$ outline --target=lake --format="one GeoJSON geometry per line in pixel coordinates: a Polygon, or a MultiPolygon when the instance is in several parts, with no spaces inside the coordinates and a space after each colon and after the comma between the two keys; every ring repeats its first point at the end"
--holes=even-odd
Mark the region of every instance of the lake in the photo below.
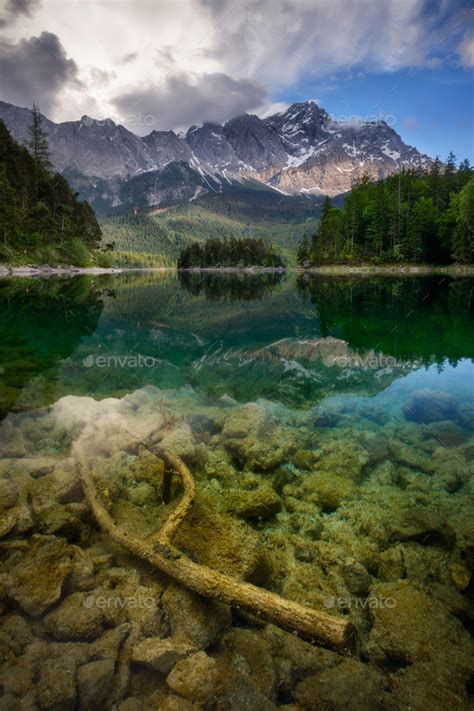
{"type": "MultiPolygon", "coordinates": [[[[9,636],[23,652],[25,676],[45,657],[66,655],[74,669],[111,658],[116,702],[132,697],[140,701],[155,688],[157,704],[167,691],[159,650],[138,648],[143,640],[180,639],[212,655],[213,670],[202,670],[231,709],[244,697],[254,709],[298,704],[298,708],[389,708],[416,708],[466,708],[473,673],[471,640],[474,551],[474,279],[435,275],[420,277],[342,277],[277,274],[139,272],[115,275],[0,280],[0,494],[1,604],[9,636]],[[360,644],[353,659],[303,641],[246,613],[194,595],[119,547],[96,524],[81,486],[81,468],[90,467],[110,515],[133,535],[144,540],[169,516],[182,492],[177,476],[170,483],[156,462],[156,453],[164,445],[187,463],[196,483],[196,503],[175,532],[174,543],[194,561],[303,605],[353,622],[360,644]],[[121,656],[121,645],[134,650],[132,670],[121,656]],[[362,705],[347,705],[357,695],[362,705]]],[[[13,700],[21,694],[21,683],[6,674],[0,683],[13,700]]],[[[58,683],[58,707],[67,707],[67,694],[58,683]]]]}

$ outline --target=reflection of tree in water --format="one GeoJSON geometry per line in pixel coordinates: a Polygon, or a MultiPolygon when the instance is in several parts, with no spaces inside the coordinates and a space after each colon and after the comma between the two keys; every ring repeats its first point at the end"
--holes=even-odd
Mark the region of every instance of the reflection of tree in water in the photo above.
{"type": "Polygon", "coordinates": [[[360,351],[372,349],[399,357],[440,363],[447,358],[453,364],[463,357],[474,357],[474,280],[465,278],[455,279],[439,275],[421,278],[373,278],[369,280],[340,277],[299,278],[297,282],[298,292],[305,302],[313,305],[320,321],[322,336],[332,335],[348,341],[350,347],[360,351]]]}
{"type": "Polygon", "coordinates": [[[95,331],[102,309],[101,293],[94,290],[91,277],[81,276],[71,279],[29,280],[26,285],[24,280],[0,280],[0,417],[4,416],[13,408],[26,384],[33,378],[47,372],[51,384],[55,378],[54,367],[58,361],[72,354],[81,338],[95,331]]]}
{"type": "Polygon", "coordinates": [[[260,300],[270,291],[281,282],[282,275],[274,272],[268,273],[249,274],[217,272],[193,272],[181,271],[179,277],[181,286],[195,296],[199,296],[203,291],[207,299],[214,301],[224,300],[235,301],[245,301],[260,300]]]}

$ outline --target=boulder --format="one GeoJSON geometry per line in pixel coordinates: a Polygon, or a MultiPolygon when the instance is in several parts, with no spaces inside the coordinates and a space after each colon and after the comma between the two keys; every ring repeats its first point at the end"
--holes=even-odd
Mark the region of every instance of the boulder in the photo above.
{"type": "Polygon", "coordinates": [[[457,416],[457,402],[454,396],[445,392],[427,389],[422,389],[414,392],[411,397],[402,409],[404,415],[407,420],[421,424],[428,424],[439,421],[446,420],[454,420],[457,416]]]}
{"type": "Polygon", "coordinates": [[[6,479],[2,478],[0,481],[0,509],[8,509],[12,507],[17,503],[19,495],[19,488],[16,482],[6,479]]]}
{"type": "Polygon", "coordinates": [[[168,674],[177,662],[197,651],[194,647],[190,645],[171,638],[165,639],[155,637],[145,639],[138,643],[133,647],[131,660],[135,663],[152,669],[164,674],[168,674]]]}
{"type": "Polygon", "coordinates": [[[86,711],[94,711],[105,704],[108,698],[114,675],[115,667],[114,663],[109,660],[100,660],[90,662],[80,667],[77,676],[77,684],[79,700],[79,709],[86,711]]]}
{"type": "Polygon", "coordinates": [[[177,663],[167,678],[167,683],[171,690],[188,700],[205,702],[211,699],[216,693],[218,680],[218,674],[216,662],[204,652],[201,651],[177,663]]]}
{"type": "Polygon", "coordinates": [[[69,545],[62,539],[51,536],[34,535],[31,540],[28,549],[17,558],[13,557],[12,568],[5,578],[5,587],[7,595],[18,603],[24,611],[33,616],[40,616],[60,599],[64,583],[73,569],[75,547],[69,545]]]}
{"type": "Polygon", "coordinates": [[[59,641],[91,641],[99,637],[103,630],[102,624],[104,620],[103,612],[97,605],[89,604],[92,596],[82,593],[74,593],[68,597],[54,610],[45,616],[44,625],[47,632],[55,639],[59,641]]]}
{"type": "Polygon", "coordinates": [[[372,667],[354,660],[348,660],[316,675],[308,677],[297,685],[295,695],[296,700],[301,707],[310,711],[317,709],[328,711],[339,711],[339,709],[351,709],[351,711],[361,711],[382,709],[384,680],[382,675],[372,667]]]}
{"type": "Polygon", "coordinates": [[[346,499],[350,498],[355,493],[355,487],[350,479],[325,471],[323,472],[316,472],[304,477],[301,489],[303,493],[304,499],[308,496],[326,512],[330,512],[336,510],[342,503],[346,499]]]}
{"type": "Polygon", "coordinates": [[[395,541],[416,541],[426,545],[431,545],[440,544],[449,548],[455,544],[456,540],[456,535],[453,529],[444,519],[440,513],[432,509],[420,508],[408,508],[394,514],[390,523],[390,540],[395,541]]]}
{"type": "Polygon", "coordinates": [[[244,519],[269,520],[282,509],[282,500],[269,483],[264,483],[251,491],[238,489],[226,490],[224,496],[224,505],[228,512],[244,519]]]}
{"type": "Polygon", "coordinates": [[[177,584],[173,583],[167,589],[162,597],[162,605],[168,620],[173,637],[178,641],[203,649],[214,643],[231,624],[231,613],[230,608],[222,603],[204,598],[177,584]]]}
{"type": "Polygon", "coordinates": [[[221,503],[220,499],[214,503],[215,494],[204,505],[197,501],[193,508],[179,526],[174,539],[176,544],[181,550],[186,551],[199,563],[207,565],[220,571],[244,579],[253,579],[263,566],[265,557],[259,537],[253,529],[246,523],[237,519],[229,514],[210,509],[212,504],[217,508],[221,503]]]}
{"type": "Polygon", "coordinates": [[[449,614],[442,605],[422,591],[415,588],[409,581],[400,580],[395,582],[377,584],[371,588],[371,597],[378,600],[378,604],[368,608],[372,623],[372,627],[366,649],[367,656],[378,665],[394,665],[398,668],[414,663],[435,664],[449,671],[453,678],[463,677],[466,683],[474,671],[474,649],[468,633],[460,621],[449,614]]]}

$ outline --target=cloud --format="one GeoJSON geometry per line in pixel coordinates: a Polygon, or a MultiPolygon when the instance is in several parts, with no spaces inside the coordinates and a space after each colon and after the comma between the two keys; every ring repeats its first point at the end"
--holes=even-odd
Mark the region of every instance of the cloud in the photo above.
{"type": "Polygon", "coordinates": [[[168,76],[163,84],[154,87],[146,86],[128,91],[116,97],[113,102],[123,117],[125,125],[131,124],[136,128],[141,122],[148,133],[150,126],[157,129],[186,128],[195,123],[210,122],[221,123],[232,117],[257,108],[262,105],[266,97],[266,90],[258,84],[246,79],[234,79],[223,73],[207,73],[191,76],[181,73],[168,76]],[[138,114],[149,119],[139,122],[135,119],[138,114]]]}
{"type": "Polygon", "coordinates": [[[3,99],[12,103],[22,106],[30,106],[34,101],[39,105],[44,113],[51,111],[58,95],[65,86],[70,85],[80,86],[77,66],[72,59],[68,59],[65,51],[58,37],[54,34],[47,32],[42,32],[40,36],[21,40],[17,43],[0,42],[0,91],[3,99]]]}
{"type": "Polygon", "coordinates": [[[203,9],[212,17],[214,29],[212,40],[215,54],[232,76],[238,66],[242,76],[260,76],[261,80],[272,85],[289,85],[303,77],[316,79],[344,70],[379,72],[390,72],[413,66],[429,66],[430,52],[446,57],[466,19],[467,0],[448,2],[444,0],[398,0],[394,2],[374,2],[370,0],[330,0],[249,0],[245,3],[237,3],[233,0],[197,0],[203,9]]]}
{"type": "Polygon", "coordinates": [[[32,17],[35,12],[38,8],[40,4],[40,0],[7,0],[4,9],[4,14],[0,18],[0,26],[4,26],[15,21],[19,15],[23,15],[26,17],[32,17]]]}
{"type": "Polygon", "coordinates": [[[266,104],[260,109],[256,111],[257,115],[261,118],[265,118],[287,110],[290,104],[287,102],[271,102],[266,104]]]}
{"type": "Polygon", "coordinates": [[[131,53],[126,53],[122,58],[122,60],[121,60],[123,64],[127,64],[134,61],[137,57],[137,53],[135,52],[129,52],[131,53]]]}
{"type": "MultiPolygon", "coordinates": [[[[54,87],[49,93],[43,82],[29,81],[26,69],[16,91],[14,81],[2,78],[0,82],[7,85],[9,96],[29,105],[43,93],[54,110],[52,118],[57,121],[77,118],[77,112],[116,117],[119,108],[126,117],[137,101],[144,107],[143,113],[156,115],[158,126],[175,128],[201,120],[222,120],[230,112],[265,111],[271,101],[277,102],[295,95],[304,99],[304,92],[326,96],[342,78],[361,75],[390,73],[409,67],[437,68],[441,63],[472,62],[466,33],[472,0],[398,0],[394,2],[375,2],[371,0],[228,0],[179,0],[179,9],[167,0],[138,3],[134,0],[95,0],[84,9],[84,3],[49,0],[5,0],[11,8],[9,14],[25,21],[9,24],[6,31],[10,51],[19,52],[23,43],[31,43],[47,27],[51,36],[60,37],[67,56],[75,58],[69,74],[82,82],[80,90],[69,83],[53,106],[54,87]]],[[[39,71],[31,63],[32,78],[39,71]]],[[[68,61],[63,48],[62,59],[68,61]]]]}
{"type": "Polygon", "coordinates": [[[471,33],[466,33],[462,39],[458,47],[458,54],[460,58],[461,63],[464,67],[469,68],[474,66],[474,37],[471,33]]]}

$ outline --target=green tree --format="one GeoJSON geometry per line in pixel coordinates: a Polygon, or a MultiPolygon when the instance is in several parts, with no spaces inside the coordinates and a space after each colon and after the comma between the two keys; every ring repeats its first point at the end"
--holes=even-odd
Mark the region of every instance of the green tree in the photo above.
{"type": "Polygon", "coordinates": [[[416,202],[411,211],[409,219],[409,239],[405,253],[406,257],[416,262],[421,261],[432,260],[435,250],[433,243],[436,231],[435,213],[433,199],[423,197],[416,202]]]}
{"type": "Polygon", "coordinates": [[[457,223],[454,233],[453,240],[453,256],[455,260],[464,263],[470,263],[474,262],[474,178],[471,179],[460,192],[458,200],[459,211],[457,223]]]}
{"type": "Polygon", "coordinates": [[[6,170],[6,166],[0,162],[0,236],[5,247],[9,243],[15,243],[19,220],[19,213],[18,200],[16,194],[7,177],[6,170]]]}
{"type": "Polygon", "coordinates": [[[40,168],[47,172],[51,170],[51,161],[48,142],[43,127],[41,114],[38,107],[34,104],[32,108],[32,121],[29,129],[30,139],[28,145],[31,154],[35,162],[37,170],[40,168]]]}

